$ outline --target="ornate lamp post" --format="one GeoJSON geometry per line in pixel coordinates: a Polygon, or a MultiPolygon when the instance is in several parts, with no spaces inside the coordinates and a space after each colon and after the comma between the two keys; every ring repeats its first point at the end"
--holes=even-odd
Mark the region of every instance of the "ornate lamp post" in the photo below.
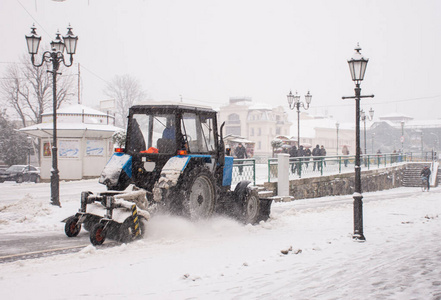
{"type": "Polygon", "coordinates": [[[368,60],[363,57],[360,52],[361,48],[357,45],[355,54],[353,56],[348,62],[352,78],[356,85],[355,89],[355,96],[345,97],[341,97],[344,99],[355,99],[356,105],[355,104],[356,118],[356,145],[355,168],[355,190],[353,195],[354,201],[354,230],[353,239],[361,241],[365,241],[365,237],[363,233],[363,223],[362,202],[361,177],[360,154],[360,98],[374,97],[374,95],[361,96],[360,82],[363,81],[368,61],[368,60]]]}
{"type": "Polygon", "coordinates": [[[297,136],[298,148],[300,145],[300,107],[302,107],[306,110],[308,110],[312,99],[312,96],[308,90],[308,92],[305,96],[305,102],[301,102],[300,99],[300,95],[297,94],[293,95],[291,91],[290,92],[287,96],[289,107],[292,111],[295,107],[297,110],[297,119],[298,123],[297,126],[298,132],[297,136]]]}
{"type": "Polygon", "coordinates": [[[57,88],[56,84],[57,78],[59,67],[61,62],[67,67],[72,66],[73,60],[73,54],[75,54],[78,37],[73,34],[72,29],[69,24],[67,35],[61,39],[59,31],[57,32],[55,40],[50,43],[52,50],[43,52],[41,63],[35,63],[35,55],[37,54],[41,38],[41,37],[37,35],[34,24],[31,28],[31,34],[26,36],[27,45],[29,54],[31,54],[31,62],[36,67],[40,67],[45,63],[52,63],[52,69],[47,72],[52,73],[53,85],[53,134],[52,153],[51,188],[51,204],[61,206],[59,199],[59,179],[57,145],[57,88]],[[65,49],[70,56],[70,62],[66,64],[63,53],[65,49]]]}
{"type": "Polygon", "coordinates": [[[339,126],[340,126],[339,122],[336,122],[335,126],[336,125],[337,140],[336,149],[336,154],[338,157],[339,142],[339,126]]]}
{"type": "Polygon", "coordinates": [[[364,123],[364,155],[368,154],[367,153],[367,149],[366,134],[366,119],[368,118],[369,122],[370,121],[373,119],[374,111],[371,107],[369,111],[369,116],[366,116],[366,113],[362,109],[360,113],[361,115],[361,119],[364,123]]]}
{"type": "Polygon", "coordinates": [[[401,145],[401,152],[403,156],[404,154],[404,128],[405,122],[403,119],[401,122],[401,139],[400,137],[401,145]]]}

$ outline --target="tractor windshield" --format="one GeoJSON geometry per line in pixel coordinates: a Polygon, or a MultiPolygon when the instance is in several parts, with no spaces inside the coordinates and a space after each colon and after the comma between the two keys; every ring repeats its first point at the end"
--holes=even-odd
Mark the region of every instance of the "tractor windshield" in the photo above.
{"type": "Polygon", "coordinates": [[[130,120],[128,136],[128,141],[127,150],[135,152],[146,153],[175,153],[176,149],[176,135],[175,120],[176,116],[171,114],[157,114],[153,115],[147,114],[134,114],[130,120]]]}

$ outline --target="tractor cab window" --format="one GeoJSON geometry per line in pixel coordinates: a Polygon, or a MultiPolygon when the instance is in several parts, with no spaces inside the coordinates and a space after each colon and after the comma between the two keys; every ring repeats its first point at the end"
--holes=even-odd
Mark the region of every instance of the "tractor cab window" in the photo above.
{"type": "Polygon", "coordinates": [[[213,129],[214,123],[213,117],[201,114],[189,113],[184,113],[182,120],[181,128],[184,140],[190,153],[207,153],[215,150],[215,144],[214,133],[213,129]]]}
{"type": "Polygon", "coordinates": [[[134,114],[130,120],[129,132],[128,149],[130,151],[144,153],[175,153],[176,147],[176,138],[175,115],[169,114],[152,115],[146,114],[134,114]]]}

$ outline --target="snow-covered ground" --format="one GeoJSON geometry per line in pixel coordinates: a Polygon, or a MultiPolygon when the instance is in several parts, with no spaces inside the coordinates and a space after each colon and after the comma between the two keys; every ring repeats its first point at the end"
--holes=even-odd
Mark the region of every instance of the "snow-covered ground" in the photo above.
{"type": "MultiPolygon", "coordinates": [[[[256,226],[246,226],[230,219],[218,217],[208,221],[194,222],[174,217],[151,218],[144,240],[107,248],[87,246],[80,252],[0,264],[0,299],[124,299],[132,297],[139,299],[441,299],[441,187],[424,193],[417,188],[401,188],[387,191],[364,194],[364,230],[367,241],[363,244],[350,239],[353,228],[353,209],[351,196],[328,197],[273,204],[271,219],[256,226]]],[[[0,236],[23,233],[45,233],[65,239],[62,219],[75,213],[78,209],[80,192],[84,190],[105,190],[95,179],[75,182],[62,182],[60,189],[62,208],[50,206],[50,187],[48,183],[34,184],[28,183],[18,184],[7,182],[0,185],[0,236]]],[[[87,236],[87,232],[82,231],[79,238],[87,236]]]]}

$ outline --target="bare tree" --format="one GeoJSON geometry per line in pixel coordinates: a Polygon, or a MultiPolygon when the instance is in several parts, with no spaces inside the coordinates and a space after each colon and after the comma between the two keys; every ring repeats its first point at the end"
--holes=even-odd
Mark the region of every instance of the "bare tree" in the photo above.
{"type": "MultiPolygon", "coordinates": [[[[20,59],[20,63],[10,64],[7,69],[0,83],[0,88],[1,96],[0,102],[6,107],[11,107],[20,119],[24,128],[28,122],[35,123],[41,123],[43,113],[51,111],[53,103],[52,90],[52,77],[47,74],[48,68],[48,64],[38,67],[34,67],[30,61],[29,57],[25,55],[20,59]]],[[[75,95],[70,74],[66,74],[63,76],[59,76],[57,82],[57,109],[64,102],[68,102],[71,96],[75,95]]],[[[60,73],[68,69],[60,67],[60,73]]]]}
{"type": "Polygon", "coordinates": [[[134,104],[145,99],[146,94],[138,80],[126,74],[121,76],[116,75],[106,86],[104,93],[109,97],[113,98],[115,101],[116,116],[115,119],[116,126],[122,127],[124,128],[126,124],[126,118],[128,114],[128,109],[134,104]]]}

